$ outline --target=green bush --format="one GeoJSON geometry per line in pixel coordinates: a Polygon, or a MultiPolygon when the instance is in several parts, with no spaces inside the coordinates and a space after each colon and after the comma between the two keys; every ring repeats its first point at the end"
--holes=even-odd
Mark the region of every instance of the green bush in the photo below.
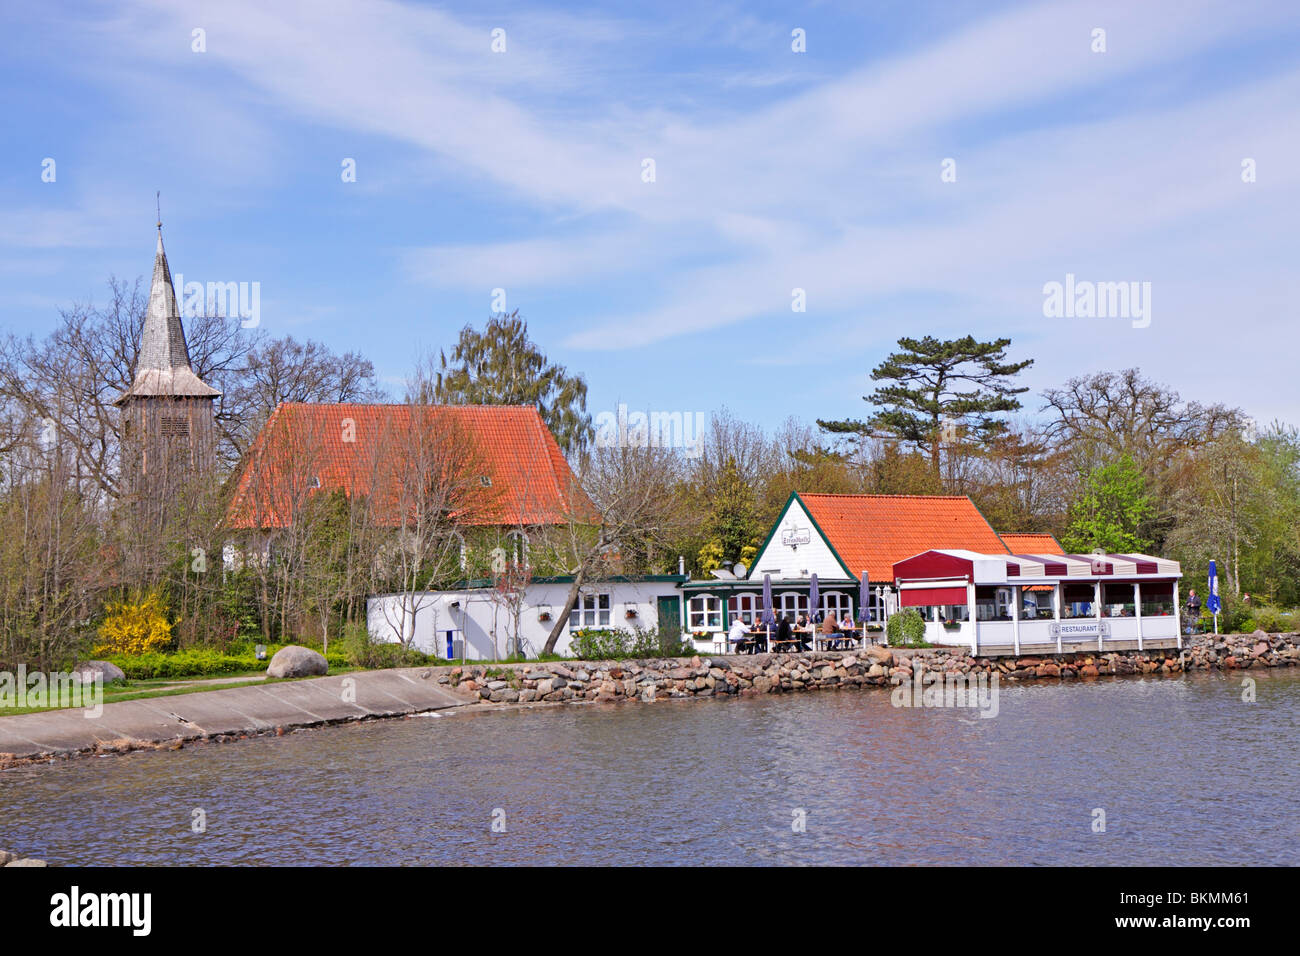
{"type": "Polygon", "coordinates": [[[924,640],[926,627],[925,622],[920,613],[912,608],[908,608],[891,615],[888,620],[886,630],[888,643],[892,646],[917,646],[925,644],[924,640]]]}
{"type": "Polygon", "coordinates": [[[372,639],[365,625],[360,623],[345,624],[340,640],[335,642],[340,655],[352,666],[367,668],[387,668],[421,666],[442,661],[438,658],[413,649],[408,649],[397,643],[377,642],[372,639]]]}
{"type": "Polygon", "coordinates": [[[1273,606],[1263,605],[1253,609],[1253,620],[1248,623],[1252,625],[1249,630],[1263,630],[1270,633],[1277,633],[1297,630],[1300,623],[1297,619],[1300,615],[1295,611],[1286,611],[1273,606]]]}
{"type": "MultiPolygon", "coordinates": [[[[266,660],[257,660],[253,645],[233,645],[228,653],[223,653],[211,648],[192,647],[171,653],[152,652],[134,656],[115,655],[107,659],[121,668],[129,680],[175,679],[202,676],[215,676],[265,671],[271,658],[283,645],[268,645],[266,660]]],[[[346,667],[351,663],[341,652],[332,647],[326,657],[331,670],[346,667]]]]}
{"type": "Polygon", "coordinates": [[[581,629],[573,632],[569,649],[573,657],[586,660],[612,660],[630,658],[642,659],[650,658],[686,656],[694,653],[693,645],[683,644],[675,630],[661,635],[657,628],[643,628],[636,626],[631,630],[620,628],[594,629],[581,629]]]}

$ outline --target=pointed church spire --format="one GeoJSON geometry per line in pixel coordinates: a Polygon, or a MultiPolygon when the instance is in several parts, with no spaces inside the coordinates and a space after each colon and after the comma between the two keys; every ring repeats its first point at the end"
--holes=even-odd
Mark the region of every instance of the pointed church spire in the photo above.
{"type": "Polygon", "coordinates": [[[114,404],[121,404],[132,396],[215,397],[221,393],[200,380],[192,369],[176,296],[163,243],[159,211],[157,246],[150,293],[132,385],[114,404]]]}

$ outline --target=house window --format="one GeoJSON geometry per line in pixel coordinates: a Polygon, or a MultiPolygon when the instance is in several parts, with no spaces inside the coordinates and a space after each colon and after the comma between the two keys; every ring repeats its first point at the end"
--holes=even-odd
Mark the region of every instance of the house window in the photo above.
{"type": "Polygon", "coordinates": [[[1134,587],[1132,583],[1117,583],[1103,582],[1102,587],[1102,595],[1103,615],[1115,617],[1135,617],[1135,600],[1134,587]]]}
{"type": "Polygon", "coordinates": [[[1007,587],[976,586],[976,619],[982,621],[1011,621],[1011,589],[1007,587]]]}
{"type": "Polygon", "coordinates": [[[808,595],[792,592],[785,592],[779,596],[779,609],[788,619],[795,620],[800,616],[808,614],[808,595]]]}
{"type": "Polygon", "coordinates": [[[1141,582],[1140,589],[1143,616],[1170,616],[1174,614],[1173,591],[1173,583],[1149,582],[1141,582]]]}
{"type": "Polygon", "coordinates": [[[720,598],[712,595],[702,595],[691,598],[688,603],[688,626],[690,630],[720,630],[722,626],[722,602],[720,598]]]}
{"type": "Polygon", "coordinates": [[[1093,606],[1095,596],[1093,583],[1064,583],[1061,585],[1062,597],[1061,618],[1093,617],[1095,613],[1093,606]]]}
{"type": "Polygon", "coordinates": [[[759,620],[761,613],[758,596],[751,593],[743,593],[731,596],[728,600],[728,616],[729,620],[739,619],[747,625],[753,625],[759,620]]]}
{"type": "Polygon", "coordinates": [[[1039,585],[1020,588],[1020,599],[1021,603],[1020,616],[1022,620],[1030,620],[1052,618],[1054,613],[1052,605],[1054,589],[1050,586],[1039,585]]]}
{"type": "Polygon", "coordinates": [[[885,600],[880,590],[876,588],[870,588],[868,594],[867,619],[869,623],[884,624],[886,607],[885,600]]]}
{"type": "Polygon", "coordinates": [[[570,613],[569,624],[570,628],[587,627],[599,627],[608,626],[610,622],[610,609],[611,605],[609,593],[580,594],[574,608],[570,613]]]}
{"type": "Polygon", "coordinates": [[[527,535],[521,531],[511,531],[507,536],[507,554],[510,561],[517,566],[527,566],[529,560],[527,535]]]}
{"type": "Polygon", "coordinates": [[[837,622],[847,616],[851,617],[852,611],[851,597],[843,592],[829,592],[821,595],[821,611],[823,615],[832,615],[837,622]]]}

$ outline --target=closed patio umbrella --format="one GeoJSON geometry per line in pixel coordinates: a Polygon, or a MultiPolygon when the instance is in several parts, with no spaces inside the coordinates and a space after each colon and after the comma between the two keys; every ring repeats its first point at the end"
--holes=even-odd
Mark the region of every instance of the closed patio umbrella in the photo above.
{"type": "Polygon", "coordinates": [[[767,629],[767,636],[770,643],[771,629],[776,624],[773,607],[771,578],[770,574],[764,574],[761,620],[762,625],[767,629]]]}
{"type": "Polygon", "coordinates": [[[866,639],[866,628],[869,621],[869,578],[867,570],[863,570],[861,574],[859,598],[858,620],[863,624],[863,638],[864,644],[866,639]]]}
{"type": "Polygon", "coordinates": [[[819,623],[821,618],[819,610],[819,587],[817,574],[814,572],[810,578],[809,601],[809,619],[811,623],[819,623]]]}

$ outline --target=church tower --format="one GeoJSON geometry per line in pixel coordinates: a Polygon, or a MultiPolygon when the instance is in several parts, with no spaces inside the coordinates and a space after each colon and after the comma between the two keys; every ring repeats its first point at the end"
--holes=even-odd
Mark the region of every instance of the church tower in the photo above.
{"type": "Polygon", "coordinates": [[[121,460],[123,491],[128,498],[150,510],[164,508],[174,498],[187,478],[210,475],[215,463],[214,400],[222,393],[203,382],[192,370],[178,304],[163,244],[159,221],[156,254],[149,300],[132,385],[113,403],[121,409],[121,460]]]}

